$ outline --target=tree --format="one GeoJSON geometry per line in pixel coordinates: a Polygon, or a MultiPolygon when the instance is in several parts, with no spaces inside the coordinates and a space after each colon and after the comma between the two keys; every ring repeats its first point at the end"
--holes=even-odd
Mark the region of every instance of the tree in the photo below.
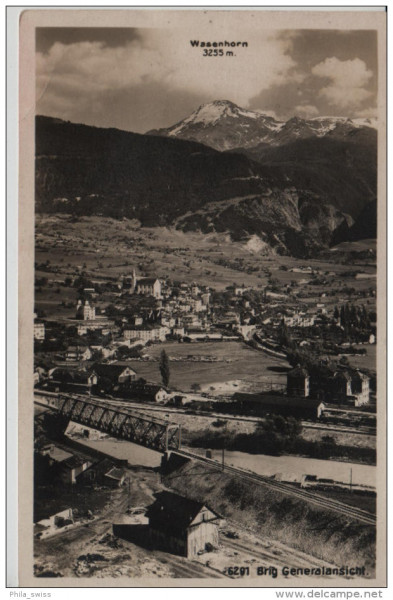
{"type": "Polygon", "coordinates": [[[169,359],[167,354],[165,350],[162,350],[160,356],[159,368],[160,370],[162,380],[164,387],[168,387],[170,378],[170,374],[169,359]]]}
{"type": "Polygon", "coordinates": [[[282,319],[278,331],[278,338],[279,344],[283,347],[287,348],[291,348],[293,347],[293,343],[287,326],[285,323],[284,319],[282,319]]]}
{"type": "Polygon", "coordinates": [[[257,429],[267,432],[272,432],[281,436],[286,437],[292,439],[297,437],[301,434],[302,430],[302,426],[301,422],[297,419],[291,416],[285,417],[281,415],[277,415],[273,414],[273,415],[266,417],[264,421],[257,424],[257,429]]]}
{"type": "Polygon", "coordinates": [[[322,443],[328,446],[334,446],[336,445],[336,441],[334,437],[329,435],[323,435],[321,439],[322,443]]]}

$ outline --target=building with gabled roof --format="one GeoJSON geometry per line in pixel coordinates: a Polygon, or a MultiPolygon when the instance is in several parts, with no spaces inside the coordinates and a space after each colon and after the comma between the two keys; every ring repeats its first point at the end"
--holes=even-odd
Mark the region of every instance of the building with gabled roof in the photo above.
{"type": "Polygon", "coordinates": [[[302,367],[298,366],[293,369],[287,373],[287,396],[304,397],[308,397],[310,394],[310,379],[308,371],[302,367]]]}
{"type": "Polygon", "coordinates": [[[169,391],[161,385],[147,382],[143,378],[136,381],[132,381],[127,385],[121,388],[120,395],[128,398],[132,398],[136,400],[157,402],[161,403],[166,401],[170,396],[169,391]]]}
{"type": "Polygon", "coordinates": [[[80,485],[105,485],[109,487],[120,487],[124,483],[126,475],[126,471],[123,467],[123,463],[127,463],[127,460],[123,461],[106,457],[91,465],[77,476],[77,483],[80,485]]]}
{"type": "Polygon", "coordinates": [[[96,363],[93,368],[95,373],[98,377],[98,383],[103,379],[109,380],[112,384],[124,383],[134,381],[136,380],[136,372],[132,368],[127,365],[119,363],[96,363]]]}
{"type": "Polygon", "coordinates": [[[350,375],[347,371],[336,371],[332,379],[333,388],[336,393],[339,397],[352,396],[352,379],[350,375]]]}
{"type": "Polygon", "coordinates": [[[79,456],[74,455],[61,462],[59,469],[59,477],[63,483],[72,485],[76,483],[78,475],[84,471],[91,466],[92,462],[79,456]]]}
{"type": "Polygon", "coordinates": [[[157,278],[142,278],[136,281],[135,292],[143,295],[152,296],[158,299],[162,297],[162,286],[161,281],[157,278]]]}
{"type": "Polygon", "coordinates": [[[355,373],[353,374],[351,383],[352,393],[355,400],[354,401],[355,406],[361,406],[369,403],[370,399],[370,384],[369,386],[370,379],[368,376],[357,369],[355,373]]]}
{"type": "Polygon", "coordinates": [[[90,350],[87,346],[77,345],[72,345],[67,348],[65,355],[65,360],[68,362],[79,362],[88,361],[91,357],[92,354],[90,350]]]}
{"type": "Polygon", "coordinates": [[[76,313],[76,317],[79,318],[83,318],[83,320],[85,320],[94,321],[96,317],[95,312],[95,307],[90,305],[89,301],[85,300],[83,303],[81,299],[79,299],[77,304],[76,313]]]}
{"type": "Polygon", "coordinates": [[[214,547],[218,546],[219,537],[218,528],[221,519],[220,515],[201,502],[195,501],[171,492],[163,491],[155,495],[156,500],[147,510],[146,515],[149,519],[150,536],[153,543],[174,553],[192,558],[205,551],[208,544],[214,547]]]}

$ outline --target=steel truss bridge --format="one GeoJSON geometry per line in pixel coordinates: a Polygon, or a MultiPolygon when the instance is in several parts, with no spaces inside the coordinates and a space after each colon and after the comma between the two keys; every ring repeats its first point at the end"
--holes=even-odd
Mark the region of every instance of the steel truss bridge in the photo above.
{"type": "Polygon", "coordinates": [[[181,444],[181,425],[157,418],[122,406],[118,408],[115,404],[87,397],[62,394],[40,393],[34,393],[34,402],[57,412],[68,420],[93,428],[106,433],[113,437],[131,442],[162,452],[179,449],[181,444]]]}

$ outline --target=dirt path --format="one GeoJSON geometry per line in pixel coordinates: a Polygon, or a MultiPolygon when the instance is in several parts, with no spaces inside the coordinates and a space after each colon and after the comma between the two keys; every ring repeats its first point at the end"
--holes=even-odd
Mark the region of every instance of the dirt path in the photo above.
{"type": "MultiPolygon", "coordinates": [[[[35,553],[36,573],[51,572],[59,573],[64,577],[87,578],[91,577],[104,578],[133,577],[198,579],[234,577],[228,569],[235,566],[248,568],[249,572],[248,578],[257,577],[257,568],[276,569],[279,575],[283,567],[334,567],[326,562],[296,550],[276,541],[259,537],[247,529],[233,522],[227,522],[220,532],[220,545],[212,552],[205,552],[194,561],[159,550],[150,549],[142,543],[113,536],[113,524],[125,524],[127,506],[148,506],[152,502],[154,493],[162,488],[157,473],[151,470],[135,471],[129,468],[127,475],[130,479],[130,485],[112,491],[110,500],[97,518],[89,523],[47,539],[35,541],[35,553]]],[[[263,577],[259,577],[260,583],[273,582],[271,571],[263,577]]]]}
{"type": "Polygon", "coordinates": [[[35,540],[35,556],[36,572],[50,571],[58,573],[65,577],[115,577],[126,576],[134,578],[141,577],[174,578],[220,578],[225,576],[201,564],[168,553],[144,548],[127,540],[115,538],[112,532],[113,524],[122,521],[129,504],[133,506],[146,506],[152,503],[154,491],[161,487],[154,472],[145,472],[135,473],[129,469],[130,485],[130,494],[127,486],[112,492],[110,501],[96,520],[45,540],[35,540]]]}

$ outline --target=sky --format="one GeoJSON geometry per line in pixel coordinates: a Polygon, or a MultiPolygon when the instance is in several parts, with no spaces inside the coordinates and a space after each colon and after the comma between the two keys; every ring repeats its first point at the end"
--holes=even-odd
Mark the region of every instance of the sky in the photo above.
{"type": "Polygon", "coordinates": [[[204,37],[188,29],[82,28],[56,28],[36,29],[36,114],[56,117],[73,122],[103,127],[112,127],[140,133],[157,128],[171,126],[186,117],[202,104],[216,100],[229,100],[244,108],[260,111],[282,121],[295,116],[309,118],[321,116],[376,117],[377,89],[377,33],[372,30],[237,30],[235,35],[223,32],[204,37]],[[232,48],[233,56],[203,56],[203,48],[191,46],[190,40],[247,42],[248,46],[232,48]]]}

